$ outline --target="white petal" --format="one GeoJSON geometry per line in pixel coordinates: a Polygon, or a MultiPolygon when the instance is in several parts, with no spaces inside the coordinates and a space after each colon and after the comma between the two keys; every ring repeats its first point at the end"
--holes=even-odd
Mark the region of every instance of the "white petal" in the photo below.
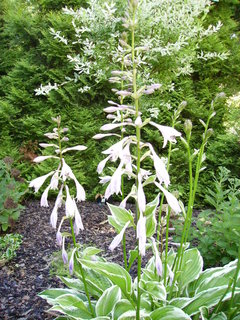
{"type": "Polygon", "coordinates": [[[50,183],[50,189],[52,190],[56,190],[58,189],[59,175],[59,171],[57,170],[52,177],[50,183]]]}
{"type": "Polygon", "coordinates": [[[51,172],[45,175],[39,177],[35,179],[30,182],[29,187],[33,187],[35,189],[35,193],[38,192],[38,191],[41,187],[45,181],[49,176],[53,175],[55,171],[51,171],[51,172]]]}
{"type": "Polygon", "coordinates": [[[155,256],[155,262],[157,273],[160,276],[162,276],[162,262],[160,258],[159,253],[157,249],[156,243],[154,238],[151,238],[152,240],[155,256]]]}
{"type": "Polygon", "coordinates": [[[59,147],[55,144],[39,143],[40,146],[44,148],[50,147],[54,147],[58,148],[59,147]]]}
{"type": "Polygon", "coordinates": [[[75,207],[75,215],[74,230],[76,235],[80,234],[79,233],[80,228],[81,230],[85,230],[84,229],[82,221],[81,216],[77,207],[75,200],[73,200],[75,207]]]}
{"type": "Polygon", "coordinates": [[[39,163],[47,159],[52,158],[59,159],[59,157],[53,156],[41,156],[34,158],[33,162],[34,161],[35,163],[39,163]]]}
{"type": "Polygon", "coordinates": [[[177,199],[169,192],[165,189],[158,183],[155,183],[158,188],[163,192],[169,205],[174,212],[178,213],[182,211],[179,204],[177,199]]]}
{"type": "Polygon", "coordinates": [[[118,134],[110,133],[108,134],[95,134],[97,135],[93,136],[93,139],[97,139],[95,140],[100,139],[101,139],[105,137],[112,136],[122,137],[118,134]]]}
{"type": "Polygon", "coordinates": [[[50,188],[50,184],[44,191],[41,197],[40,204],[41,207],[46,207],[50,206],[48,204],[47,196],[48,198],[48,192],[50,188]]]}
{"type": "Polygon", "coordinates": [[[128,221],[123,228],[119,234],[114,238],[109,247],[110,250],[112,251],[119,245],[123,238],[123,236],[130,222],[131,221],[128,221]]]}
{"type": "Polygon", "coordinates": [[[140,215],[137,225],[137,237],[139,240],[139,252],[141,256],[143,256],[145,255],[146,243],[146,217],[143,216],[141,212],[140,215]]]}
{"type": "Polygon", "coordinates": [[[70,195],[68,186],[66,184],[65,188],[67,196],[66,195],[65,208],[65,212],[67,217],[74,217],[75,211],[75,205],[73,200],[70,195]]]}
{"type": "Polygon", "coordinates": [[[138,183],[137,198],[139,209],[142,214],[145,211],[146,207],[146,200],[142,184],[142,178],[140,174],[138,174],[138,183]]]}
{"type": "Polygon", "coordinates": [[[109,124],[103,125],[100,129],[100,130],[105,131],[106,131],[114,129],[118,127],[120,127],[128,125],[133,125],[128,123],[123,122],[121,123],[113,124],[109,124]]]}
{"type": "Polygon", "coordinates": [[[122,168],[123,164],[121,162],[119,166],[117,169],[114,173],[108,186],[105,192],[105,198],[108,199],[111,195],[116,194],[122,193],[121,192],[121,182],[122,168]]]}
{"type": "Polygon", "coordinates": [[[62,163],[63,163],[61,172],[60,177],[62,177],[63,181],[66,181],[67,177],[68,178],[74,179],[72,178],[75,177],[71,169],[67,164],[64,159],[62,159],[62,163]]]}
{"type": "Polygon", "coordinates": [[[74,180],[76,187],[77,192],[77,196],[76,197],[78,201],[85,201],[86,197],[85,191],[81,184],[80,184],[76,178],[74,180]]]}
{"type": "Polygon", "coordinates": [[[108,160],[110,159],[111,155],[109,155],[109,156],[102,160],[98,165],[97,170],[98,174],[101,174],[108,160]]]}
{"type": "Polygon", "coordinates": [[[62,154],[66,152],[74,150],[81,151],[85,150],[88,148],[86,147],[81,145],[77,145],[77,146],[67,148],[63,150],[62,149],[62,154]]]}
{"type": "Polygon", "coordinates": [[[181,133],[177,131],[177,130],[173,128],[168,126],[164,126],[157,124],[154,122],[150,121],[149,123],[157,128],[161,133],[164,139],[163,148],[165,147],[168,141],[172,142],[176,142],[176,137],[181,136],[181,133]]]}
{"type": "Polygon", "coordinates": [[[111,176],[103,176],[105,177],[100,177],[100,182],[98,183],[102,184],[105,184],[111,180],[111,176]]]}
{"type": "Polygon", "coordinates": [[[168,264],[167,263],[167,267],[168,269],[170,282],[169,283],[171,287],[174,278],[174,274],[168,264]]]}
{"type": "Polygon", "coordinates": [[[170,183],[170,180],[169,175],[166,169],[165,165],[161,159],[158,156],[151,145],[152,144],[148,144],[151,151],[154,163],[155,171],[156,169],[156,174],[161,184],[163,181],[167,188],[170,183]]]}
{"type": "MultiPolygon", "coordinates": [[[[58,214],[58,208],[60,208],[62,204],[62,194],[63,186],[61,186],[59,193],[55,202],[55,204],[52,212],[50,218],[50,222],[53,228],[55,229],[57,224],[58,214]]],[[[62,225],[62,222],[61,223],[62,225]]],[[[60,231],[60,228],[59,229],[60,231]]]]}
{"type": "Polygon", "coordinates": [[[137,126],[141,126],[142,125],[142,121],[140,116],[139,115],[135,121],[135,125],[137,126]]]}

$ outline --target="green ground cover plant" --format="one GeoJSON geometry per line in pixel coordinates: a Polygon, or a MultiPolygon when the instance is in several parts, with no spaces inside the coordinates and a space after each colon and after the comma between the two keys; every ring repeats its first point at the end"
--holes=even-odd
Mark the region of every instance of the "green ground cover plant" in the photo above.
{"type": "Polygon", "coordinates": [[[24,207],[21,205],[21,201],[25,192],[26,187],[23,180],[20,175],[20,171],[12,166],[14,160],[10,157],[6,157],[2,160],[0,160],[0,226],[2,231],[6,231],[9,227],[13,227],[15,222],[19,218],[20,214],[24,207]]]}
{"type": "Polygon", "coordinates": [[[5,263],[9,261],[16,256],[16,252],[20,246],[22,242],[22,236],[19,234],[7,234],[3,236],[0,236],[0,266],[4,265],[5,263]]]}
{"type": "MultiPolygon", "coordinates": [[[[106,157],[98,164],[97,170],[100,177],[100,182],[104,187],[106,200],[115,194],[123,196],[119,206],[109,204],[109,213],[108,220],[117,233],[108,248],[113,251],[117,246],[122,245],[124,256],[124,268],[101,257],[99,248],[89,247],[83,250],[76,240],[76,236],[84,228],[76,202],[84,201],[86,196],[82,186],[65,160],[65,154],[77,150],[87,152],[86,148],[82,145],[64,148],[63,143],[68,140],[65,133],[69,130],[61,127],[61,117],[54,118],[57,127],[44,135],[54,143],[41,143],[41,147],[53,150],[34,159],[35,164],[52,160],[56,163],[55,169],[31,181],[30,185],[37,193],[50,176],[51,180],[41,196],[41,206],[48,206],[48,194],[50,190],[56,190],[58,194],[50,219],[52,225],[56,230],[57,243],[62,247],[62,256],[64,263],[68,264],[70,274],[74,274],[76,278],[60,277],[69,289],[47,289],[39,295],[52,305],[51,310],[62,314],[56,319],[149,319],[214,319],[221,317],[225,319],[238,319],[240,298],[240,257],[224,266],[203,270],[203,258],[197,248],[189,249],[189,235],[195,198],[200,174],[203,170],[206,157],[204,151],[213,130],[210,126],[218,111],[214,100],[210,104],[205,122],[201,120],[203,131],[199,149],[192,150],[192,124],[189,119],[184,124],[185,138],[178,129],[178,119],[186,104],[181,104],[172,116],[172,127],[154,121],[150,116],[146,117],[143,106],[147,98],[158,94],[162,84],[146,78],[145,70],[151,63],[152,56],[148,52],[149,48],[141,44],[141,17],[146,14],[145,9],[149,3],[153,14],[155,8],[151,2],[145,1],[130,0],[125,9],[122,28],[124,32],[119,35],[118,56],[118,63],[112,71],[110,80],[114,87],[115,98],[108,100],[108,106],[104,108],[108,120],[113,120],[101,126],[102,133],[94,135],[95,140],[111,138],[111,145],[101,153],[106,157]],[[182,139],[189,164],[188,201],[186,207],[176,195],[171,186],[169,173],[171,156],[178,139],[182,139]],[[171,217],[181,213],[183,217],[183,230],[180,243],[175,244],[177,250],[170,249],[169,234],[171,217]],[[125,233],[127,229],[133,234],[136,246],[134,250],[127,252],[125,233]],[[158,144],[145,139],[144,131],[149,127],[160,137],[158,144]],[[154,200],[149,201],[144,191],[149,184],[159,191],[154,200]],[[65,240],[68,236],[72,240],[73,250],[69,261],[65,248],[65,240]],[[136,202],[136,213],[126,209],[126,203],[130,197],[136,202]],[[134,261],[137,263],[137,275],[133,278],[129,272],[134,261]],[[151,251],[151,257],[145,266],[141,262],[147,250],[151,251]],[[65,214],[59,223],[58,210],[61,205],[65,205],[65,214]],[[166,224],[161,226],[162,206],[166,208],[166,224]],[[163,149],[168,145],[167,159],[159,155],[158,149],[163,149]],[[131,186],[129,190],[124,189],[127,178],[131,186]],[[68,225],[69,232],[62,231],[62,224],[68,225]],[[160,221],[156,220],[156,210],[159,210],[160,221]]],[[[211,4],[207,0],[197,3],[204,8],[211,4]]],[[[113,6],[106,9],[113,12],[113,6]]],[[[41,86],[40,90],[47,90],[41,86]]],[[[55,33],[58,39],[60,34],[55,33]]],[[[77,13],[70,10],[73,15],[77,13]]]]}

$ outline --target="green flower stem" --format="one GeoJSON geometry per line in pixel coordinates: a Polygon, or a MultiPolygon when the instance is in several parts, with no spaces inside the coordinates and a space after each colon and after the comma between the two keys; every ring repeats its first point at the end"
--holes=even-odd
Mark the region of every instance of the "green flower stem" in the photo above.
{"type": "MultiPolygon", "coordinates": [[[[83,268],[81,263],[78,260],[78,262],[80,269],[81,277],[82,275],[82,280],[84,285],[84,289],[88,300],[90,310],[93,317],[95,317],[94,309],[93,308],[90,297],[89,292],[87,286],[86,279],[85,277],[83,268]]],[[[72,236],[74,247],[75,248],[77,247],[76,240],[74,232],[72,218],[70,218],[70,224],[71,228],[72,236]]],[[[76,255],[78,255],[78,253],[76,250],[76,255]]]]}
{"type": "Polygon", "coordinates": [[[168,242],[169,228],[170,216],[171,210],[169,206],[168,207],[167,212],[167,216],[166,233],[166,237],[165,241],[166,239],[165,246],[165,253],[164,270],[164,285],[166,288],[167,280],[167,267],[168,263],[167,265],[168,251],[168,242]]]}
{"type": "MultiPolygon", "coordinates": [[[[139,103],[137,95],[137,72],[135,60],[135,14],[136,8],[134,8],[133,11],[132,21],[131,38],[131,51],[132,55],[133,73],[133,91],[134,95],[135,113],[135,118],[136,120],[139,115],[139,103]]],[[[141,254],[140,256],[139,251],[138,249],[137,278],[137,303],[136,316],[136,320],[140,320],[140,313],[141,293],[140,287],[141,271],[141,254]]],[[[137,162],[136,183],[136,187],[138,187],[138,175],[140,171],[140,163],[141,153],[140,151],[141,131],[139,126],[136,126],[137,149],[136,154],[137,162]]],[[[137,224],[140,214],[139,207],[137,201],[136,203],[136,222],[137,224]]],[[[139,240],[138,242],[138,248],[139,246],[139,240]]]]}
{"type": "Polygon", "coordinates": [[[235,273],[233,282],[232,291],[231,298],[229,306],[229,311],[231,311],[233,304],[235,290],[237,282],[239,271],[240,273],[240,246],[239,244],[238,255],[238,260],[237,264],[236,273],[235,273]]]}

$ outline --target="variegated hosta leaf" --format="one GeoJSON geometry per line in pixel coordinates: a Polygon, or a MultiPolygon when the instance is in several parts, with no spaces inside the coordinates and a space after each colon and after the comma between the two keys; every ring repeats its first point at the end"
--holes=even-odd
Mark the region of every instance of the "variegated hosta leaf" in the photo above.
{"type": "Polygon", "coordinates": [[[119,233],[128,221],[130,221],[131,225],[134,225],[134,219],[132,213],[131,213],[127,210],[124,208],[109,204],[108,205],[108,206],[112,215],[108,217],[109,223],[114,226],[113,227],[117,229],[118,233],[119,233]]]}
{"type": "Polygon", "coordinates": [[[85,266],[97,272],[98,272],[106,277],[114,284],[120,287],[124,295],[128,296],[131,295],[132,291],[132,281],[131,277],[127,271],[123,268],[117,264],[113,263],[106,262],[92,261],[80,259],[80,262],[85,266]]]}
{"type": "Polygon", "coordinates": [[[113,313],[113,320],[118,320],[121,315],[129,311],[134,311],[136,312],[135,308],[133,306],[130,302],[130,301],[126,299],[121,299],[123,300],[119,300],[115,305],[113,313]]]}
{"type": "MultiPolygon", "coordinates": [[[[83,301],[87,301],[86,295],[81,293],[71,289],[66,289],[52,288],[54,289],[49,289],[45,290],[39,294],[40,297],[44,299],[46,299],[49,304],[54,305],[57,303],[56,300],[59,297],[63,295],[70,294],[71,294],[75,295],[83,301]]],[[[75,289],[74,287],[73,289],[75,289]]]]}
{"type": "Polygon", "coordinates": [[[202,271],[203,267],[203,260],[199,251],[195,248],[188,250],[185,251],[183,255],[182,266],[181,271],[178,277],[178,281],[179,289],[181,290],[185,287],[191,282],[198,278],[202,271]]]}
{"type": "MultiPolygon", "coordinates": [[[[236,262],[232,262],[224,266],[225,267],[211,268],[207,269],[203,272],[201,274],[197,280],[190,284],[189,289],[189,293],[192,295],[211,288],[215,287],[219,287],[224,285],[228,285],[229,281],[233,276],[235,272],[236,268],[236,262]]],[[[237,284],[240,288],[240,275],[239,273],[237,284]]]]}
{"type": "Polygon", "coordinates": [[[150,319],[153,320],[191,320],[191,319],[185,312],[180,309],[176,307],[169,305],[168,306],[162,307],[155,310],[150,314],[150,319]]]}
{"type": "Polygon", "coordinates": [[[115,285],[105,290],[104,292],[97,302],[96,305],[95,311],[97,316],[106,316],[113,311],[113,309],[115,305],[121,298],[121,291],[119,287],[115,285]]]}
{"type": "MultiPolygon", "coordinates": [[[[215,287],[201,292],[192,298],[190,298],[189,302],[184,306],[183,310],[188,314],[191,316],[196,314],[200,312],[200,308],[204,306],[209,308],[215,306],[223,296],[225,293],[228,286],[222,286],[220,287],[215,287]]],[[[231,296],[231,290],[224,296],[223,301],[228,300],[231,296]]],[[[240,288],[237,287],[235,291],[235,295],[239,295],[240,293],[240,288]]]]}
{"type": "Polygon", "coordinates": [[[152,237],[155,232],[157,223],[156,218],[155,216],[157,207],[159,202],[159,194],[154,200],[146,205],[146,209],[144,214],[146,217],[146,233],[147,237],[152,237]]]}
{"type": "Polygon", "coordinates": [[[166,300],[166,290],[163,284],[158,281],[147,281],[141,280],[140,285],[141,290],[148,294],[154,299],[164,301],[166,300]]]}

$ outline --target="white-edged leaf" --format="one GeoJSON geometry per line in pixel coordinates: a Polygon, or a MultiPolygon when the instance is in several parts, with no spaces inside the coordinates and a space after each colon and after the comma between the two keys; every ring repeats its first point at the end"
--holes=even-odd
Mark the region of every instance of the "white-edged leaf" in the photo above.
{"type": "Polygon", "coordinates": [[[121,298],[121,292],[120,288],[116,285],[105,290],[102,295],[97,302],[96,305],[95,309],[97,317],[98,316],[106,316],[113,311],[113,309],[117,301],[119,301],[121,298]]]}

